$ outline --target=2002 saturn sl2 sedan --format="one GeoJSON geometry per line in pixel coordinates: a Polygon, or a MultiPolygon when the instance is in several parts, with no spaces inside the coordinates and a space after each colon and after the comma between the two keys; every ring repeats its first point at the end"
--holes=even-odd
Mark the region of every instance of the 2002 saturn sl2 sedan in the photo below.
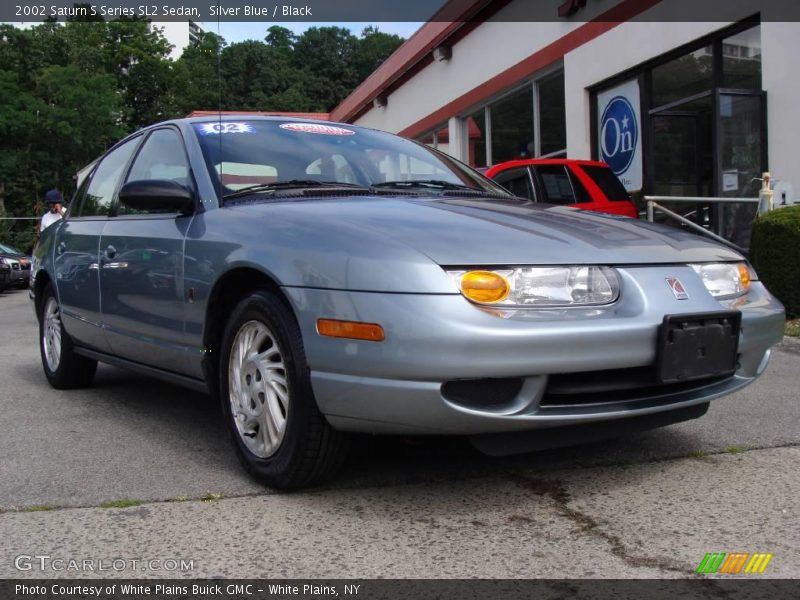
{"type": "Polygon", "coordinates": [[[766,369],[770,347],[782,338],[784,312],[739,252],[678,230],[622,217],[534,203],[518,198],[444,154],[390,134],[350,125],[272,118],[185,119],[154,125],[126,138],[101,157],[80,186],[64,219],[44,232],[36,250],[31,292],[39,319],[42,364],[49,383],[60,389],[89,385],[100,360],[218,395],[237,452],[247,470],[270,486],[287,488],[309,485],[333,474],[346,453],[348,432],[469,435],[479,448],[499,454],[534,447],[539,439],[590,439],[586,424],[609,425],[613,434],[702,416],[711,400],[744,387],[766,369]]]}

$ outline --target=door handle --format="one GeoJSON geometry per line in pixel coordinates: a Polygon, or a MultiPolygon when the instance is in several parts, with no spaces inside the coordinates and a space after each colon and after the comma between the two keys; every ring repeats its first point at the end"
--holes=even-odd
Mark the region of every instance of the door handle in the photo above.
{"type": "Polygon", "coordinates": [[[109,245],[105,250],[105,257],[108,259],[112,259],[116,256],[116,252],[117,252],[113,245],[109,245]]]}

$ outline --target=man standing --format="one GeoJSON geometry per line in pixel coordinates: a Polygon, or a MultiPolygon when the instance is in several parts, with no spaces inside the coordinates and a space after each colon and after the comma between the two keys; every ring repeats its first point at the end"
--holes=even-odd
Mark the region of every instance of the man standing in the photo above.
{"type": "Polygon", "coordinates": [[[45,193],[45,204],[48,205],[48,212],[44,214],[41,220],[40,232],[47,228],[49,226],[62,218],[64,211],[62,207],[63,202],[63,198],[60,192],[54,188],[45,193]]]}

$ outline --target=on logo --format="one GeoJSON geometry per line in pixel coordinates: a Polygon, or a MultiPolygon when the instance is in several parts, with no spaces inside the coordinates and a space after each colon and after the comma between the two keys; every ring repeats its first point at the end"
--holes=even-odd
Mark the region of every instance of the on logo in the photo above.
{"type": "Polygon", "coordinates": [[[615,175],[619,176],[626,172],[632,163],[638,141],[638,125],[633,107],[629,101],[623,96],[615,96],[607,105],[601,117],[600,145],[602,160],[610,166],[615,175]]]}

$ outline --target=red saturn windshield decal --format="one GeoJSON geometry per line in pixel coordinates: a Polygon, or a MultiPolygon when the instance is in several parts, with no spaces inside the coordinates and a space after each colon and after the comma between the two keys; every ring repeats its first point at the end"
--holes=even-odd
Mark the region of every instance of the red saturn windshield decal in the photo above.
{"type": "Polygon", "coordinates": [[[280,125],[281,129],[298,132],[325,135],[348,136],[354,135],[355,131],[335,126],[311,123],[285,123],[280,125]]]}

